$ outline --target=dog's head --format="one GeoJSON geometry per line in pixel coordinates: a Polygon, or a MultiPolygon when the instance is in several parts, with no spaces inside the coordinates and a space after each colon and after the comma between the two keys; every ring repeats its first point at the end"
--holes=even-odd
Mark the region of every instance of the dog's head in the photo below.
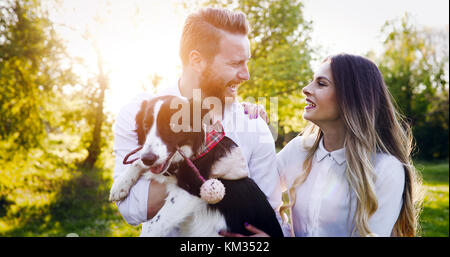
{"type": "Polygon", "coordinates": [[[184,160],[182,156],[177,151],[178,148],[182,150],[188,159],[199,152],[203,144],[205,135],[205,129],[201,122],[204,114],[200,108],[199,113],[195,113],[193,102],[181,97],[173,96],[160,96],[142,102],[141,107],[136,117],[136,130],[138,137],[138,144],[143,147],[140,153],[140,159],[154,173],[158,174],[166,170],[170,164],[180,162],[184,160]]]}

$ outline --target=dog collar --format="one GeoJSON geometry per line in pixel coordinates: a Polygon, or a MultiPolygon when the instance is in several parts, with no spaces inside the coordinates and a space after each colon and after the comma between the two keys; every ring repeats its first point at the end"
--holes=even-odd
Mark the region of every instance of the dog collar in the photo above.
{"type": "Polygon", "coordinates": [[[212,127],[209,132],[208,131],[205,138],[205,142],[203,150],[193,159],[196,160],[202,157],[208,153],[210,151],[225,137],[225,133],[224,129],[222,125],[218,120],[212,127]]]}

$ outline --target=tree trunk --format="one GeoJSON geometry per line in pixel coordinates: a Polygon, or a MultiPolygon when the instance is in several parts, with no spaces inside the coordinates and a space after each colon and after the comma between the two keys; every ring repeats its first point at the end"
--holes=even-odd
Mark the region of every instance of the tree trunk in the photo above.
{"type": "Polygon", "coordinates": [[[92,168],[97,160],[101,152],[101,133],[104,116],[103,109],[105,91],[108,87],[108,77],[104,74],[103,70],[102,59],[99,51],[96,47],[97,56],[97,60],[99,72],[97,79],[99,85],[100,91],[98,96],[96,99],[95,121],[91,143],[88,149],[88,157],[85,159],[84,164],[85,167],[92,168]]]}

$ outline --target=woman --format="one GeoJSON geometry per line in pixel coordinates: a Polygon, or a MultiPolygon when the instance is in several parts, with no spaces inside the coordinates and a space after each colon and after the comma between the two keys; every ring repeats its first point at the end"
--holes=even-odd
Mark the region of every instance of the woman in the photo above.
{"type": "MultiPolygon", "coordinates": [[[[314,80],[302,90],[306,97],[307,104],[303,117],[310,122],[306,129],[298,136],[289,142],[277,155],[277,163],[283,189],[288,190],[290,202],[281,208],[280,212],[285,213],[290,210],[293,234],[299,236],[414,236],[418,234],[418,217],[422,200],[419,195],[420,179],[411,161],[412,139],[410,128],[401,118],[390,99],[390,95],[380,72],[374,63],[363,57],[345,54],[341,54],[325,59],[314,76],[314,80]]],[[[248,224],[249,229],[261,237],[266,234],[248,224]]]]}

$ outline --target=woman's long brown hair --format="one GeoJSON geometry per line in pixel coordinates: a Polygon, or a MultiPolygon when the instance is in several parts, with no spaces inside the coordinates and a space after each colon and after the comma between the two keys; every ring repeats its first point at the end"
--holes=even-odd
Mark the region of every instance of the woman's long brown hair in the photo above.
{"type": "MultiPolygon", "coordinates": [[[[394,156],[403,164],[405,179],[401,211],[393,229],[393,236],[418,236],[419,226],[418,218],[422,207],[421,177],[414,167],[411,158],[411,154],[413,147],[413,140],[411,128],[395,107],[391,96],[386,86],[381,73],[375,64],[364,57],[346,54],[340,54],[325,59],[324,62],[330,61],[331,68],[341,115],[347,130],[345,140],[346,161],[347,165],[346,172],[347,181],[357,198],[357,205],[354,220],[355,228],[362,237],[372,234],[368,225],[368,221],[378,208],[378,203],[375,190],[376,176],[374,172],[372,157],[379,153],[384,153],[394,156]]],[[[311,169],[313,156],[318,147],[318,143],[323,134],[319,127],[310,123],[306,130],[302,133],[304,138],[313,137],[315,142],[309,147],[308,153],[303,165],[303,170],[289,189],[290,203],[281,209],[283,211],[292,206],[295,201],[295,193],[296,187],[305,181],[311,169]]]]}

